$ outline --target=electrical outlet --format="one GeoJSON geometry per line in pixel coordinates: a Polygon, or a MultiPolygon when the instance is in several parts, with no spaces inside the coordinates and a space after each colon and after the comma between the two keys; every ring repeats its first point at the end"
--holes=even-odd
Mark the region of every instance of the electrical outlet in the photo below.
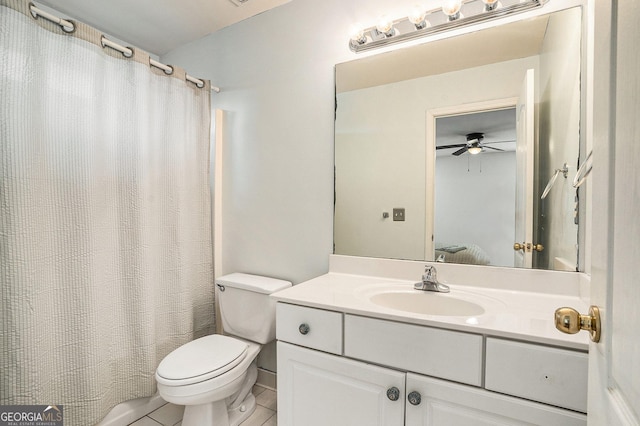
{"type": "Polygon", "coordinates": [[[405,221],[405,209],[403,208],[394,208],[393,211],[393,221],[405,221]]]}

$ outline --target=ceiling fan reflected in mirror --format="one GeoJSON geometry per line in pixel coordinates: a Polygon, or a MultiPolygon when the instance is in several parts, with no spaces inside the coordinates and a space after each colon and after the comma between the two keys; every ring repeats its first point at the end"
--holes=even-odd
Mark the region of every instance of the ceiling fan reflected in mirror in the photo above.
{"type": "Polygon", "coordinates": [[[504,152],[504,149],[496,148],[490,145],[499,143],[514,142],[513,140],[497,141],[482,143],[485,138],[485,133],[474,132],[466,135],[466,143],[436,146],[436,150],[445,149],[460,148],[451,154],[454,156],[459,156],[468,151],[470,154],[475,155],[480,153],[487,149],[504,152]]]}

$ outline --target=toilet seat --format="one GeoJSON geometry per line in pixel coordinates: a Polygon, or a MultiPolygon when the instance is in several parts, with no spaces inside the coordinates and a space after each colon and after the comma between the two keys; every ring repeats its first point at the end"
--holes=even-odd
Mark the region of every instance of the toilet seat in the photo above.
{"type": "Polygon", "coordinates": [[[229,371],[242,362],[247,355],[249,345],[245,342],[232,337],[214,334],[194,340],[178,348],[165,357],[157,368],[156,375],[157,382],[167,386],[182,386],[202,382],[219,376],[229,371]]]}

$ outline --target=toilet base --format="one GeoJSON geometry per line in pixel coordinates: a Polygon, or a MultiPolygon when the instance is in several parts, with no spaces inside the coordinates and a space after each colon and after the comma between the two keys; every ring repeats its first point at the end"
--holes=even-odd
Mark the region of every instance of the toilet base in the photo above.
{"type": "Polygon", "coordinates": [[[218,426],[237,426],[248,418],[255,411],[256,405],[256,400],[254,395],[250,393],[240,405],[233,409],[229,409],[225,401],[217,401],[212,403],[199,405],[185,406],[185,409],[182,422],[182,426],[201,426],[205,425],[218,426]]]}
{"type": "Polygon", "coordinates": [[[254,359],[245,373],[241,384],[236,392],[225,399],[203,404],[191,405],[186,405],[183,417],[182,426],[237,426],[251,415],[255,411],[256,405],[256,400],[252,390],[257,378],[257,361],[254,359]]]}
{"type": "Polygon", "coordinates": [[[256,405],[256,400],[254,394],[249,394],[243,403],[237,408],[228,410],[229,420],[229,426],[237,426],[248,418],[255,411],[256,405]]]}

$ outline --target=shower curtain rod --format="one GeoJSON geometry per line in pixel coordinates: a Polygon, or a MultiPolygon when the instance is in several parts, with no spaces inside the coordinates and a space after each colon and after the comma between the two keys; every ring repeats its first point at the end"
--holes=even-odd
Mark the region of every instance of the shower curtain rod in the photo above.
{"type": "MultiPolygon", "coordinates": [[[[37,19],[38,15],[61,26],[62,30],[68,33],[71,33],[75,31],[75,24],[71,21],[65,20],[49,13],[39,8],[32,4],[30,4],[30,10],[33,17],[37,19]]],[[[129,58],[133,56],[133,49],[121,45],[108,39],[103,35],[101,38],[101,43],[102,47],[109,47],[122,53],[125,57],[129,58]]],[[[149,58],[149,65],[163,70],[167,75],[171,75],[173,72],[173,67],[170,66],[149,58]]],[[[193,83],[199,88],[204,87],[204,81],[185,73],[185,79],[193,83]]],[[[211,86],[211,91],[218,93],[220,92],[220,87],[211,86]]]]}

